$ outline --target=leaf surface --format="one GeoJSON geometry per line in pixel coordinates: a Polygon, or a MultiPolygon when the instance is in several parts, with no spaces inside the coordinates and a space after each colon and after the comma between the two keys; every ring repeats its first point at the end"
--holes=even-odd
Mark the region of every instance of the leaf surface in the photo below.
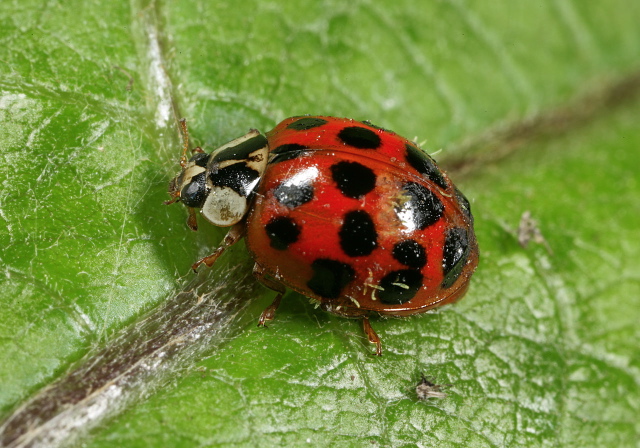
{"type": "MultiPolygon", "coordinates": [[[[42,414],[28,414],[44,428],[30,440],[81,441],[88,446],[295,446],[308,442],[316,446],[635,446],[639,437],[640,320],[640,209],[638,103],[639,8],[624,1],[491,4],[484,2],[398,2],[215,2],[103,4],[99,2],[4,2],[0,7],[0,139],[2,143],[0,261],[4,269],[0,290],[0,417],[11,420],[46,386],[53,390],[52,409],[66,401],[90,417],[90,402],[107,408],[80,423],[72,412],[64,421],[71,428],[63,437],[51,436],[63,424],[42,414]],[[459,304],[418,317],[373,321],[386,349],[383,358],[374,358],[357,322],[324,314],[298,294],[289,294],[268,330],[253,327],[273,295],[253,283],[242,243],[229,252],[215,270],[192,279],[189,264],[216,246],[224,232],[202,223],[199,233],[188,232],[182,206],[162,207],[181,149],[176,118],[188,117],[192,142],[209,150],[253,128],[267,130],[284,117],[310,113],[366,119],[417,140],[445,166],[472,203],[482,258],[468,295],[459,304]],[[83,380],[63,382],[98,365],[110,366],[92,378],[118,388],[122,395],[97,402],[68,398],[83,395],[83,380]],[[423,373],[450,387],[444,400],[417,401],[414,388],[423,373]],[[528,210],[546,243],[518,244],[517,226],[528,210]],[[226,299],[235,307],[218,322],[214,317],[226,299]],[[113,362],[116,353],[131,364],[113,362]]],[[[4,426],[0,433],[5,443],[12,427],[4,426]]]]}

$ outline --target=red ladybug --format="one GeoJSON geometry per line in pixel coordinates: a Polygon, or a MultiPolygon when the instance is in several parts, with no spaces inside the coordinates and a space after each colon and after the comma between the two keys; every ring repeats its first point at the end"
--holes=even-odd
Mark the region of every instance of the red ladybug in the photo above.
{"type": "Polygon", "coordinates": [[[261,315],[259,325],[271,320],[287,287],[318,301],[324,310],[345,317],[362,318],[364,329],[370,341],[376,345],[376,354],[381,355],[381,341],[368,322],[371,314],[403,316],[419,313],[457,300],[463,296],[478,262],[478,250],[469,202],[431,158],[412,142],[388,130],[350,119],[319,116],[287,118],[264,136],[255,130],[207,154],[197,147],[191,159],[181,158],[182,172],[170,184],[171,202],[182,201],[189,209],[189,226],[196,231],[195,208],[215,226],[232,226],[222,243],[213,254],[194,263],[194,270],[202,263],[211,266],[227,247],[246,237],[247,246],[255,262],[254,274],[259,281],[277,293],[275,300],[261,315]]]}

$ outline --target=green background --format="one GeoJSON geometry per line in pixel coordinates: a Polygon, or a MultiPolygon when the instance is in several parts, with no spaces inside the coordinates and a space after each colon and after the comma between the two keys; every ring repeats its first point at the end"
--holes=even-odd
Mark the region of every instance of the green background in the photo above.
{"type": "MultiPolygon", "coordinates": [[[[639,126],[640,4],[631,0],[512,2],[386,0],[326,1],[37,2],[27,0],[0,4],[0,266],[0,421],[9,418],[45,387],[66,378],[66,395],[81,394],[109,376],[109,368],[88,379],[69,374],[108,359],[133,359],[137,369],[124,369],[119,388],[97,387],[93,396],[102,406],[79,400],[63,419],[43,424],[36,411],[32,436],[44,440],[66,424],[74,428],[68,441],[92,446],[488,446],[637,446],[640,435],[640,134],[639,126]],[[357,322],[324,314],[298,294],[288,294],[269,329],[255,328],[256,319],[273,295],[253,282],[243,244],[233,249],[217,267],[193,280],[188,266],[216,245],[225,232],[203,223],[197,234],[186,229],[184,207],[163,207],[167,183],[176,171],[181,144],[176,119],[187,117],[193,142],[209,150],[254,128],[268,130],[286,116],[322,114],[366,119],[416,140],[439,160],[471,201],[482,258],[467,296],[460,303],[423,316],[372,321],[384,344],[384,357],[374,358],[357,322]],[[208,313],[237,296],[228,319],[210,324],[189,324],[180,312],[164,306],[195,283],[216,293],[193,298],[192,313],[208,313]],[[517,242],[517,227],[524,211],[530,211],[550,247],[534,243],[523,249],[517,242]],[[450,386],[447,399],[420,402],[414,390],[422,372],[450,386]],[[161,333],[166,337],[151,355],[136,357],[136,350],[161,333]],[[200,338],[159,331],[164,323],[176,330],[182,321],[200,338]]],[[[59,404],[64,396],[54,391],[48,403],[59,404]]],[[[0,441],[11,437],[10,426],[3,426],[0,441]]]]}

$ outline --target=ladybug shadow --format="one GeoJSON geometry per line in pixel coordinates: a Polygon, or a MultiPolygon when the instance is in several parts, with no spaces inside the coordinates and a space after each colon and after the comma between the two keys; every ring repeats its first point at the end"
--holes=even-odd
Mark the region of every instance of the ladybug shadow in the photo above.
{"type": "MultiPolygon", "coordinates": [[[[328,313],[321,308],[319,302],[293,290],[287,289],[282,301],[275,314],[275,318],[267,324],[267,328],[284,337],[290,337],[308,340],[309,344],[317,344],[324,350],[328,344],[335,344],[337,340],[344,348],[345,352],[353,351],[353,344],[357,345],[359,350],[367,353],[371,350],[371,346],[362,332],[361,318],[346,318],[328,313]],[[321,339],[328,336],[334,341],[323,341],[321,339]]],[[[269,296],[273,299],[273,293],[269,296]]]]}
{"type": "MultiPolygon", "coordinates": [[[[280,326],[285,324],[292,327],[303,326],[307,332],[312,328],[323,330],[331,321],[330,316],[320,308],[318,302],[288,288],[277,311],[274,320],[269,323],[268,326],[280,326]]],[[[266,294],[273,298],[275,294],[264,286],[264,290],[272,294],[266,294]]]]}

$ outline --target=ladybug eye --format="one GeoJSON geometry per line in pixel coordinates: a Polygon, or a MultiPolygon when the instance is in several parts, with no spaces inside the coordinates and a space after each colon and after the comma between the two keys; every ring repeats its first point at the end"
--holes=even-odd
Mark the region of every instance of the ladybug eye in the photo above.
{"type": "Polygon", "coordinates": [[[185,205],[190,207],[201,208],[205,200],[207,195],[205,177],[205,173],[203,172],[192,177],[190,182],[183,186],[180,195],[180,199],[185,205]]]}

